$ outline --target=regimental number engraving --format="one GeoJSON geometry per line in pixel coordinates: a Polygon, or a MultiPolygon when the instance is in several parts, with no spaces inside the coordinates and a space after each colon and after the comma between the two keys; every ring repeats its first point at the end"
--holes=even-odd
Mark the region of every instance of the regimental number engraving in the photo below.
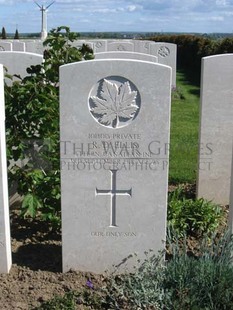
{"type": "Polygon", "coordinates": [[[126,126],[130,124],[134,120],[137,115],[139,111],[141,102],[139,92],[134,84],[127,80],[121,77],[109,77],[99,81],[97,89],[92,90],[91,94],[89,97],[89,108],[90,112],[96,121],[102,125],[111,128],[118,128],[126,126]],[[91,95],[96,94],[98,95],[91,95]]]}
{"type": "Polygon", "coordinates": [[[111,176],[111,189],[103,190],[97,189],[96,187],[96,192],[95,190],[96,195],[107,195],[111,196],[110,215],[110,226],[108,227],[117,227],[116,220],[116,197],[120,195],[121,196],[128,196],[132,197],[132,188],[127,190],[117,190],[116,187],[116,180],[117,170],[110,170],[111,176]]]}
{"type": "Polygon", "coordinates": [[[164,58],[170,55],[170,51],[168,47],[164,46],[161,46],[158,51],[158,54],[162,57],[164,58]]]}

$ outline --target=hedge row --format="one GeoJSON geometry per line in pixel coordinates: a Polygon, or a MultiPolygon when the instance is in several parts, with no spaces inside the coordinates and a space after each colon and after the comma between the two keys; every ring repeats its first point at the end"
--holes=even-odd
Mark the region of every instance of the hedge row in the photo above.
{"type": "Polygon", "coordinates": [[[177,61],[178,67],[186,69],[194,70],[198,74],[200,73],[201,65],[201,58],[207,56],[218,54],[233,53],[233,38],[227,38],[216,40],[211,39],[199,36],[191,35],[159,35],[148,39],[158,42],[166,42],[173,43],[177,44],[177,61]]]}

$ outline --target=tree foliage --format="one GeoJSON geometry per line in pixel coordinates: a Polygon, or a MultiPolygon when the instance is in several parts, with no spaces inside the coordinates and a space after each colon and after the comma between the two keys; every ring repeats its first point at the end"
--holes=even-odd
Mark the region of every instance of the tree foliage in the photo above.
{"type": "Polygon", "coordinates": [[[77,34],[72,33],[68,27],[60,27],[51,31],[45,43],[44,62],[40,65],[32,66],[27,69],[28,75],[19,82],[13,82],[11,86],[5,84],[6,110],[6,124],[9,171],[10,182],[16,181],[18,185],[18,193],[24,196],[21,208],[23,217],[29,216],[33,218],[39,215],[42,219],[51,221],[57,226],[60,222],[60,174],[59,151],[59,66],[69,63],[93,58],[93,51],[88,47],[83,47],[79,49],[72,46],[72,42],[77,39],[77,34]],[[17,162],[12,167],[12,160],[17,162]]]}
{"type": "Polygon", "coordinates": [[[14,39],[17,39],[18,41],[19,37],[18,29],[16,29],[14,37],[14,39]]]}
{"type": "Polygon", "coordinates": [[[2,31],[1,38],[3,39],[7,39],[7,35],[6,32],[5,27],[2,27],[2,31]]]}

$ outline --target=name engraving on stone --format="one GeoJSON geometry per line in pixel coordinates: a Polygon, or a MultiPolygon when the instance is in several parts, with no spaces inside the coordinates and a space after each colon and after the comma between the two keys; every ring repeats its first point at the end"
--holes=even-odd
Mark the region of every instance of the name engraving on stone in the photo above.
{"type": "Polygon", "coordinates": [[[125,196],[127,195],[131,197],[132,195],[132,188],[128,190],[117,190],[116,187],[116,180],[117,170],[110,170],[111,176],[111,189],[104,190],[98,189],[96,187],[96,196],[101,195],[107,195],[111,196],[110,211],[110,223],[109,227],[117,227],[116,220],[116,197],[119,196],[125,196]]]}
{"type": "Polygon", "coordinates": [[[120,141],[116,140],[112,141],[98,140],[96,141],[91,141],[87,143],[70,141],[60,141],[61,145],[61,152],[63,159],[67,156],[74,156],[74,158],[90,157],[94,157],[99,158],[106,157],[135,158],[146,157],[149,158],[154,158],[158,159],[158,156],[167,156],[170,148],[170,144],[168,143],[161,144],[160,141],[152,141],[145,145],[137,141],[120,141]]]}
{"type": "MultiPolygon", "coordinates": [[[[83,170],[123,170],[127,171],[132,170],[136,170],[141,171],[146,170],[161,171],[166,169],[168,165],[169,143],[162,144],[160,141],[152,141],[147,144],[149,145],[144,144],[140,134],[131,135],[131,139],[135,138],[135,140],[127,140],[129,141],[112,139],[113,135],[111,134],[107,135],[99,134],[95,138],[100,138],[100,140],[93,141],[86,143],[78,143],[71,141],[61,141],[61,169],[82,171],[83,170]]],[[[116,138],[124,138],[123,135],[116,134],[116,138]]],[[[92,138],[94,134],[89,134],[88,137],[92,138]]]]}

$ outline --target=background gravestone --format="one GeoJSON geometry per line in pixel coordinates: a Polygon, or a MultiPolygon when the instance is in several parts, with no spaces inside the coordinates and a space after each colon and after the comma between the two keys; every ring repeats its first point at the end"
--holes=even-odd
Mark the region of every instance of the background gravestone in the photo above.
{"type": "Polygon", "coordinates": [[[12,50],[15,51],[25,52],[25,42],[22,42],[13,40],[12,45],[12,50]]]}
{"type": "Polygon", "coordinates": [[[0,52],[3,51],[12,51],[12,42],[8,42],[0,41],[0,52]]]}
{"type": "Polygon", "coordinates": [[[153,41],[145,40],[132,40],[132,41],[134,44],[134,51],[140,53],[150,54],[150,45],[152,42],[153,41]]]}
{"type": "Polygon", "coordinates": [[[118,272],[132,270],[136,258],[128,257],[136,252],[139,258],[145,258],[144,252],[153,249],[156,253],[163,248],[166,234],[166,214],[168,175],[168,155],[171,79],[171,68],[155,63],[131,60],[110,60],[94,60],[62,66],[60,70],[60,109],[61,163],[62,217],[63,263],[63,271],[67,271],[71,268],[86,271],[101,273],[106,269],[112,270],[118,266],[118,272]]]}
{"type": "Polygon", "coordinates": [[[207,57],[202,59],[201,104],[201,117],[199,135],[200,135],[199,162],[197,190],[197,195],[204,198],[224,205],[229,204],[231,167],[232,153],[233,114],[233,54],[226,54],[207,57]]]}
{"type": "Polygon", "coordinates": [[[107,51],[120,51],[118,52],[122,51],[123,53],[123,51],[134,52],[134,44],[132,42],[124,41],[117,41],[111,42],[107,41],[107,51]]]}
{"type": "Polygon", "coordinates": [[[95,55],[95,59],[112,59],[110,58],[117,59],[136,59],[145,61],[158,62],[158,57],[151,55],[141,53],[129,52],[104,52],[100,53],[96,53],[95,55]]]}
{"type": "MultiPolygon", "coordinates": [[[[21,78],[23,78],[29,74],[25,70],[32,65],[35,65],[42,64],[43,60],[43,56],[41,55],[31,53],[21,52],[1,52],[0,55],[0,63],[4,65],[7,69],[8,71],[7,73],[12,75],[16,74],[21,76],[21,78]]],[[[10,84],[12,82],[8,79],[6,79],[6,82],[10,84]]],[[[15,76],[14,80],[19,80],[15,76]]]]}
{"type": "Polygon", "coordinates": [[[150,54],[158,57],[158,62],[165,65],[170,66],[172,69],[172,87],[176,87],[176,83],[177,57],[177,45],[172,43],[162,42],[154,42],[149,44],[150,48],[149,47],[150,54]]]}
{"type": "Polygon", "coordinates": [[[4,66],[0,65],[0,273],[8,273],[11,267],[11,252],[10,235],[9,212],[8,187],[7,174],[6,148],[5,133],[5,112],[4,97],[3,74],[3,67],[4,66]]]}
{"type": "Polygon", "coordinates": [[[25,51],[29,53],[33,53],[43,55],[44,48],[43,46],[43,42],[39,40],[35,40],[37,41],[25,41],[25,51]]]}

